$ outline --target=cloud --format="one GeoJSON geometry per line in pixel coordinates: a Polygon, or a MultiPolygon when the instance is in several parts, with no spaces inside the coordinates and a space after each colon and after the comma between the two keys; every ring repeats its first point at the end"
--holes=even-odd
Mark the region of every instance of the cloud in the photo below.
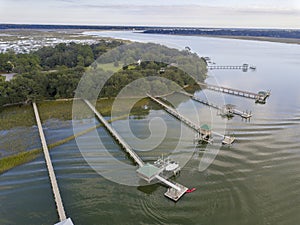
{"type": "MultiPolygon", "coordinates": [[[[161,25],[172,26],[231,27],[273,27],[300,28],[300,10],[295,9],[272,7],[263,8],[254,6],[250,7],[233,7],[221,6],[201,5],[197,4],[191,5],[141,5],[141,1],[129,1],[125,4],[120,1],[114,1],[111,3],[88,0],[90,1],[64,0],[60,1],[56,0],[46,1],[47,0],[34,4],[28,4],[27,8],[22,4],[13,4],[14,10],[11,10],[12,4],[1,9],[0,19],[2,22],[25,23],[48,23],[71,24],[124,25],[161,25]]],[[[36,0],[26,0],[29,1],[38,1],[36,0]]]]}

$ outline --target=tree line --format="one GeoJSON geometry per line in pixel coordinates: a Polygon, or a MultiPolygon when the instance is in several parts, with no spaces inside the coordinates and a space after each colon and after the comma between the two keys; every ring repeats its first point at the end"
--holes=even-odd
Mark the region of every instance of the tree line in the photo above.
{"type": "MultiPolygon", "coordinates": [[[[195,84],[196,81],[203,81],[207,72],[205,61],[194,54],[185,50],[181,51],[154,44],[137,44],[129,45],[117,40],[101,40],[99,43],[90,45],[71,43],[67,44],[63,43],[59,44],[54,47],[44,47],[37,51],[26,54],[17,54],[13,52],[9,52],[0,54],[0,73],[16,73],[15,78],[8,82],[0,78],[0,106],[22,102],[29,102],[35,100],[70,98],[74,97],[77,86],[84,73],[88,74],[92,73],[94,77],[90,84],[94,84],[99,78],[99,71],[108,70],[115,70],[114,75],[109,78],[101,92],[99,97],[114,97],[128,84],[140,78],[158,76],[174,82],[181,86],[190,85],[195,84]],[[139,59],[143,59],[140,63],[136,63],[139,59]],[[153,61],[158,58],[158,62],[153,61]]],[[[172,84],[157,80],[149,84],[148,82],[140,82],[139,87],[144,90],[149,89],[157,92],[165,88],[169,90],[172,84]]],[[[89,88],[85,91],[90,92],[89,88]]]]}

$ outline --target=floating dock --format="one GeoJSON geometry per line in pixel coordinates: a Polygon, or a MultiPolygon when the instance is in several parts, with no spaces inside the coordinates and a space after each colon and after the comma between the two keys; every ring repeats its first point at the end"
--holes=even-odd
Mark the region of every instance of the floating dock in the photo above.
{"type": "Polygon", "coordinates": [[[71,225],[73,224],[70,218],[68,219],[67,220],[62,201],[62,200],[57,182],[56,177],[52,163],[47,145],[41,122],[37,106],[35,102],[33,102],[33,107],[36,120],[42,145],[44,155],[48,171],[49,176],[56,205],[59,218],[61,222],[58,224],[63,224],[66,222],[71,225]]]}
{"type": "Polygon", "coordinates": [[[170,188],[167,190],[172,190],[172,194],[165,194],[167,197],[175,201],[178,201],[184,194],[188,188],[184,187],[184,186],[177,183],[174,183],[168,180],[160,175],[164,170],[165,168],[158,167],[154,165],[147,163],[145,164],[143,161],[135,152],[117,132],[105,119],[88,100],[84,99],[84,101],[95,114],[99,120],[105,127],[114,138],[120,145],[131,157],[138,165],[137,173],[140,177],[148,182],[150,182],[155,179],[156,179],[168,186],[170,188]]]}
{"type": "MultiPolygon", "coordinates": [[[[179,113],[177,111],[161,101],[155,97],[150,95],[151,94],[147,94],[148,97],[155,102],[164,108],[164,110],[176,118],[181,121],[194,130],[198,133],[200,132],[201,128],[201,127],[197,125],[179,113]]],[[[212,134],[219,136],[223,138],[222,144],[232,144],[235,140],[235,138],[231,136],[226,136],[221,134],[217,132],[212,131],[212,134]]]]}
{"type": "Polygon", "coordinates": [[[229,104],[225,105],[222,107],[219,106],[214,104],[207,101],[205,101],[191,94],[186,93],[181,91],[180,93],[184,95],[188,96],[195,101],[196,101],[202,104],[206,105],[210,107],[218,110],[221,112],[220,115],[225,116],[231,116],[236,115],[241,117],[244,119],[250,119],[252,116],[252,114],[247,112],[243,112],[235,108],[233,105],[229,104]]]}
{"type": "Polygon", "coordinates": [[[266,99],[271,95],[270,91],[261,91],[257,93],[254,93],[246,91],[236,89],[225,87],[214,85],[198,82],[198,85],[205,88],[213,91],[220,92],[224,93],[241,97],[253,99],[258,103],[262,103],[262,104],[266,103],[266,99]]]}

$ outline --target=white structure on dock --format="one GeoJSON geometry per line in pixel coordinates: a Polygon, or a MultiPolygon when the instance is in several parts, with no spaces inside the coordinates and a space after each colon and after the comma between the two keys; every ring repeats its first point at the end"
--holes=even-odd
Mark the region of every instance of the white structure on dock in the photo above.
{"type": "Polygon", "coordinates": [[[57,224],[63,225],[61,224],[72,225],[74,225],[73,224],[70,218],[68,219],[67,220],[63,205],[62,200],[57,182],[56,177],[51,160],[49,152],[46,141],[41,122],[37,106],[35,102],[33,102],[33,107],[36,120],[42,145],[44,155],[48,171],[54,197],[56,203],[58,215],[61,222],[57,224]]]}
{"type": "Polygon", "coordinates": [[[139,167],[136,171],[138,176],[148,182],[150,182],[155,179],[159,180],[160,181],[170,187],[166,193],[164,195],[175,201],[179,200],[182,195],[183,197],[184,193],[189,189],[181,185],[170,181],[160,175],[165,169],[168,165],[169,164],[165,164],[164,166],[153,165],[149,163],[144,163],[143,161],[126,142],[117,132],[105,119],[96,109],[89,101],[84,99],[84,101],[95,114],[99,120],[120,145],[131,157],[138,165],[139,167]],[[171,193],[168,192],[172,189],[171,193]]]}
{"type": "MultiPolygon", "coordinates": [[[[200,127],[179,113],[177,111],[161,101],[157,98],[152,96],[149,94],[147,94],[148,97],[155,102],[164,108],[167,112],[193,129],[198,133],[200,132],[201,134],[201,127],[200,127]]],[[[223,138],[222,143],[223,144],[231,144],[235,141],[235,137],[230,136],[226,136],[221,134],[217,132],[211,131],[212,134],[219,136],[223,138]]]]}

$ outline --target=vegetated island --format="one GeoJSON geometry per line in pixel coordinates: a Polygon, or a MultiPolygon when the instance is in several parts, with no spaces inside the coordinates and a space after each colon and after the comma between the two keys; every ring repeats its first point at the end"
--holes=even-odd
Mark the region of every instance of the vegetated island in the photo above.
{"type": "MultiPolygon", "coordinates": [[[[107,81],[99,96],[97,103],[97,109],[105,115],[109,115],[112,107],[114,97],[131,82],[145,77],[152,82],[143,81],[138,83],[140,89],[150,90],[153,94],[161,94],[161,90],[167,93],[177,88],[172,85],[172,81],[181,87],[194,87],[198,81],[202,81],[206,78],[207,70],[205,60],[185,49],[181,51],[156,44],[131,43],[115,40],[99,40],[98,43],[91,44],[61,43],[54,46],[43,47],[38,50],[26,54],[10,51],[0,54],[0,73],[14,73],[13,79],[7,81],[0,77],[0,131],[6,131],[18,127],[35,125],[33,113],[30,103],[34,100],[38,102],[43,122],[50,118],[57,118],[63,120],[72,120],[72,101],[78,84],[84,74],[89,73],[93,74],[93,79],[97,76],[97,72],[113,74],[107,81]],[[165,83],[161,80],[151,79],[155,77],[165,78],[169,83],[165,83]],[[124,54],[125,46],[130,46],[124,54]],[[142,59],[159,59],[150,61],[142,59]],[[98,58],[102,58],[102,62],[98,62],[98,58]]],[[[7,149],[0,149],[0,174],[14,167],[35,159],[41,153],[41,149],[26,147],[20,144],[17,150],[14,144],[9,143],[7,149]]],[[[146,98],[136,102],[130,114],[148,114],[149,109],[143,109],[144,105],[148,103],[146,98]]],[[[84,134],[96,128],[90,128],[78,134],[73,135],[50,145],[50,149],[74,139],[77,136],[84,134]]],[[[120,116],[122,119],[122,106],[119,106],[120,116]]],[[[123,101],[134,101],[129,98],[123,101]]],[[[85,110],[85,106],[82,102],[82,109],[85,110]]]]}

